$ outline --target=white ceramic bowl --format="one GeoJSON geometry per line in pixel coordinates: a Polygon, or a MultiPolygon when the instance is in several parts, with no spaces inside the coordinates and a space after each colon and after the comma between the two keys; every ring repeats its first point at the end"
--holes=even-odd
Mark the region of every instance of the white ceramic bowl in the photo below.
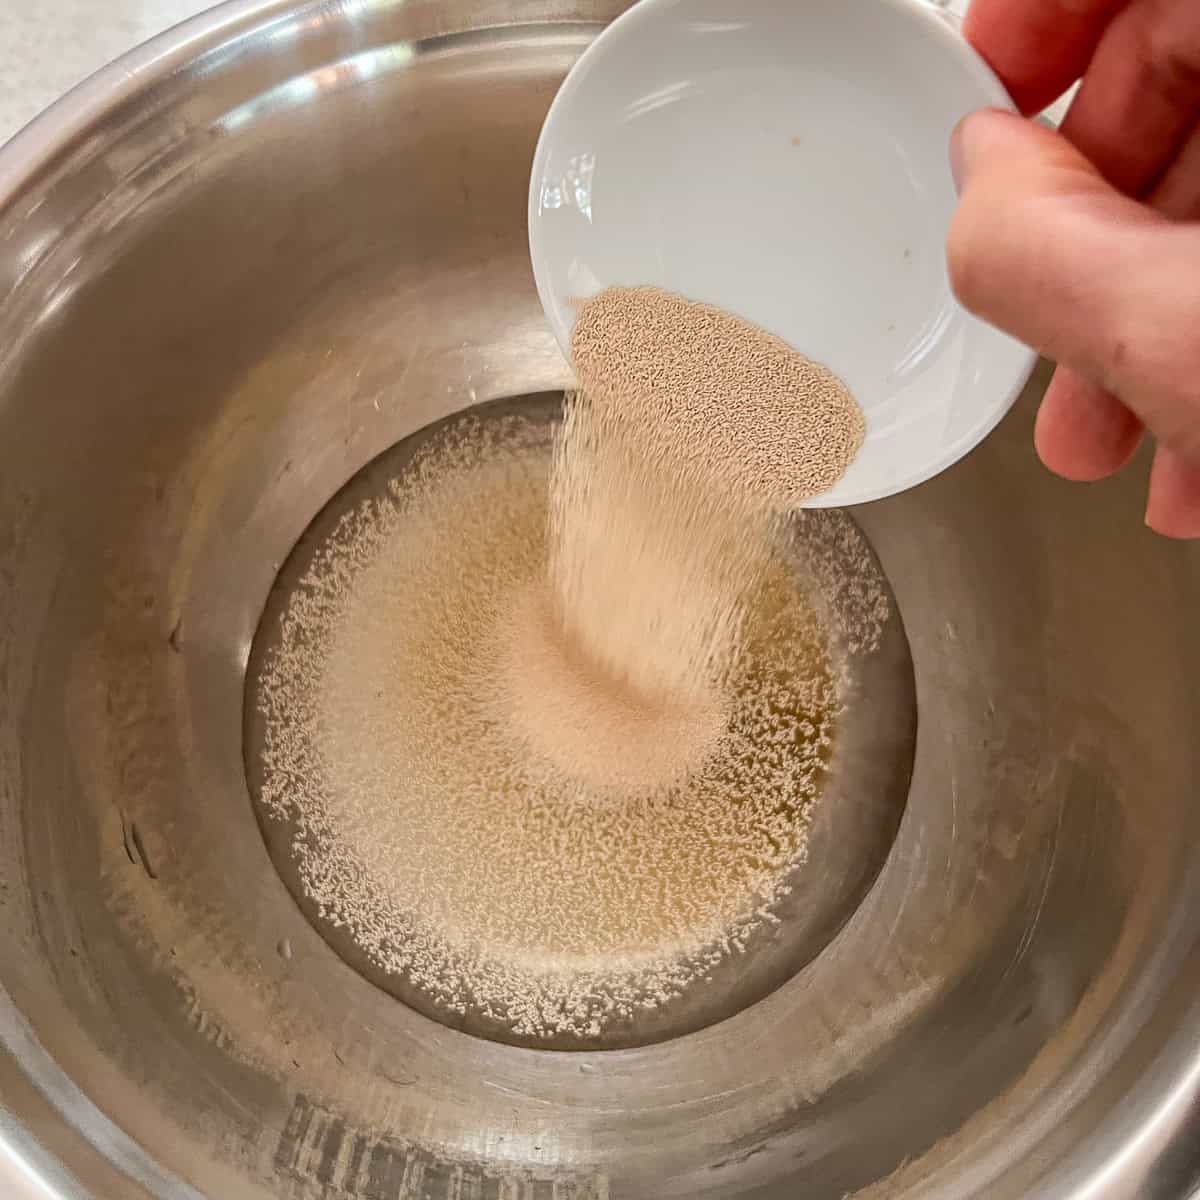
{"type": "Polygon", "coordinates": [[[569,346],[573,300],[612,285],[650,284],[725,308],[767,329],[844,378],[867,415],[867,441],[841,482],[813,505],[846,505],[886,496],[924,481],[965,455],[997,424],[1019,392],[1036,359],[1030,351],[963,312],[951,295],[944,262],[944,238],[956,201],[947,155],[949,135],[960,117],[981,106],[1012,106],[1000,82],[938,11],[917,0],[643,0],[613,23],[582,55],[552,105],[536,153],[529,200],[530,245],[540,297],[561,345],[569,346]]]}

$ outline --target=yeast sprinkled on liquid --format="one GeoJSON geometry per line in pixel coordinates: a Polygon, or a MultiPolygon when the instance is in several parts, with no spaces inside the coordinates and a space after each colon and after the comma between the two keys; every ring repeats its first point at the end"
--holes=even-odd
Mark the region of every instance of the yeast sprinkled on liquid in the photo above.
{"type": "MultiPolygon", "coordinates": [[[[301,884],[324,920],[344,930],[379,969],[399,974],[449,1012],[479,1011],[525,1037],[586,1036],[678,997],[767,922],[806,853],[806,834],[836,733],[849,656],[870,650],[888,616],[886,594],[854,525],[837,514],[783,515],[804,489],[830,483],[861,437],[861,419],[828,373],[736,329],[737,371],[764,384],[751,408],[766,423],[798,386],[800,422],[831,405],[835,445],[822,460],[780,475],[763,425],[730,460],[731,435],[712,428],[727,381],[697,385],[697,410],[685,412],[690,366],[659,343],[683,332],[728,353],[725,315],[639,290],[583,306],[577,353],[584,392],[570,400],[557,433],[515,417],[460,420],[437,438],[383,495],[352,509],[320,547],[284,610],[279,640],[264,665],[256,700],[265,717],[261,801],[274,816],[292,821],[301,884]],[[668,364],[669,420],[640,389],[652,386],[654,357],[668,364]],[[601,343],[618,333],[623,357],[605,367],[601,343]]],[[[807,445],[813,431],[775,444],[807,445]]]]}

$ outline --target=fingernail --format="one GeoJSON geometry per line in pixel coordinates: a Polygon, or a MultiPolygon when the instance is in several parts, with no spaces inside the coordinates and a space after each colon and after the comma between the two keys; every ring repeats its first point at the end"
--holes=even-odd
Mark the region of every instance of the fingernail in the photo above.
{"type": "Polygon", "coordinates": [[[956,125],[951,135],[949,149],[949,160],[951,172],[957,193],[961,195],[966,179],[966,166],[963,142],[963,130],[964,120],[956,125]]]}

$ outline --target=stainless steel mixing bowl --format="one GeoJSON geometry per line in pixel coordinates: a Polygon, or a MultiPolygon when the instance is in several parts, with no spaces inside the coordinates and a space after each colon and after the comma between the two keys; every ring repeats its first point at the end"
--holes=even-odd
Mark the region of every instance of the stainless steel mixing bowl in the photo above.
{"type": "Polygon", "coordinates": [[[1034,462],[1029,422],[1043,374],[1003,428],[958,468],[912,493],[859,510],[904,614],[916,676],[920,723],[913,782],[900,830],[875,887],[827,949],[767,999],[702,1032],[640,1049],[570,1054],[494,1044],[440,1027],[374,988],[333,954],[302,917],[270,864],[249,804],[241,757],[243,673],[256,623],[278,567],[315,513],[358,468],[402,436],[473,401],[560,388],[569,378],[537,305],[524,244],[526,178],[538,124],[566,67],[619,4],[600,0],[250,0],[193,21],[98,76],[0,152],[0,1158],[10,1186],[40,1197],[425,1200],[821,1200],[849,1195],[943,1198],[1181,1198],[1200,1183],[1200,657],[1198,553],[1149,535],[1139,522],[1140,470],[1091,489],[1056,482],[1034,462]]]}

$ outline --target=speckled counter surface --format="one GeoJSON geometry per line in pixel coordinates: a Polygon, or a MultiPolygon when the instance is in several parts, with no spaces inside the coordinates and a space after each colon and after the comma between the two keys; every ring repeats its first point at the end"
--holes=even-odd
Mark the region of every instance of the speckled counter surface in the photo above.
{"type": "Polygon", "coordinates": [[[172,25],[211,6],[211,0],[37,0],[36,4],[21,0],[0,0],[0,143],[4,142],[52,101],[107,62],[172,25]]]}

